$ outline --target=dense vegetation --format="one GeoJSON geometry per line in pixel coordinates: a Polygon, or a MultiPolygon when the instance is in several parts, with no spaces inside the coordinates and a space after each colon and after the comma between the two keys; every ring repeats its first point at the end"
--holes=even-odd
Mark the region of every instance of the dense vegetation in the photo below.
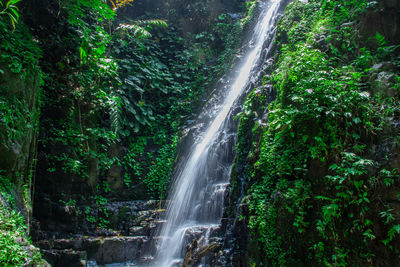
{"type": "Polygon", "coordinates": [[[32,260],[39,261],[36,251],[31,249],[25,232],[32,219],[32,198],[35,218],[42,222],[41,229],[59,230],[66,224],[69,232],[83,231],[80,226],[88,224],[92,230],[110,225],[109,213],[105,205],[111,200],[164,199],[177,153],[177,147],[183,124],[193,116],[212,88],[211,86],[231,64],[243,26],[240,20],[227,14],[227,10],[246,10],[244,5],[234,0],[227,9],[210,10],[214,7],[200,1],[188,1],[184,6],[178,1],[162,1],[151,5],[168,5],[169,9],[158,13],[139,9],[148,2],[126,0],[106,1],[0,0],[0,43],[1,59],[0,63],[1,161],[0,169],[1,211],[0,264],[22,265],[32,260]],[[62,216],[51,217],[57,229],[49,228],[47,215],[61,209],[70,211],[62,216]],[[186,28],[188,23],[192,23],[192,28],[186,28]]]}
{"type": "Polygon", "coordinates": [[[4,266],[22,266],[27,265],[34,266],[38,266],[42,264],[41,256],[38,249],[32,246],[29,236],[27,234],[27,225],[25,219],[19,211],[18,209],[15,189],[10,186],[8,182],[4,181],[1,181],[0,190],[0,263],[4,266]]]}
{"type": "MultiPolygon", "coordinates": [[[[32,246],[28,233],[31,225],[44,230],[65,232],[62,238],[72,233],[91,234],[101,228],[111,227],[107,203],[112,201],[142,199],[165,199],[184,127],[196,114],[206,100],[216,81],[232,65],[242,32],[256,6],[256,1],[232,1],[223,8],[220,1],[176,0],[161,1],[103,0],[0,0],[0,266],[45,265],[37,249],[32,246]],[[32,224],[32,205],[35,219],[32,224]]],[[[232,170],[231,201],[242,201],[240,220],[249,227],[250,239],[245,249],[251,266],[396,266],[400,261],[399,155],[400,95],[400,37],[398,16],[400,9],[398,1],[338,0],[310,0],[291,3],[278,25],[273,70],[264,76],[262,85],[248,96],[241,114],[235,163],[232,170]]]]}
{"type": "Polygon", "coordinates": [[[400,7],[392,2],[346,1],[296,1],[288,7],[278,27],[277,44],[279,51],[277,61],[272,75],[264,77],[264,86],[255,90],[248,98],[239,131],[238,156],[234,170],[240,173],[240,164],[247,164],[245,173],[249,189],[246,199],[249,209],[248,224],[250,228],[251,242],[249,251],[251,261],[258,266],[385,266],[399,263],[400,251],[399,242],[400,226],[398,205],[399,197],[399,165],[396,159],[399,151],[398,127],[399,117],[400,47],[398,37],[384,27],[372,26],[370,20],[385,17],[388,23],[400,7]],[[273,85],[277,95],[272,104],[267,103],[269,83],[273,85]],[[247,154],[249,136],[253,136],[251,149],[247,154]]]}
{"type": "Polygon", "coordinates": [[[42,73],[39,66],[39,62],[41,55],[40,49],[34,41],[28,28],[24,25],[17,23],[19,18],[19,12],[16,4],[20,1],[0,1],[0,49],[1,53],[0,62],[0,138],[1,142],[0,147],[0,258],[0,266],[23,266],[24,264],[39,265],[41,261],[39,250],[33,247],[27,233],[27,229],[31,215],[31,196],[34,158],[38,127],[40,88],[42,84],[42,73]]]}
{"type": "MultiPolygon", "coordinates": [[[[164,20],[149,19],[155,16],[164,16],[159,14],[150,14],[133,17],[122,8],[114,9],[102,1],[95,4],[91,1],[68,1],[59,6],[61,14],[55,18],[51,8],[42,23],[34,28],[35,35],[39,37],[39,45],[47,58],[40,63],[45,75],[44,79],[38,148],[37,183],[41,190],[37,192],[37,202],[42,203],[49,199],[55,205],[66,205],[75,211],[73,216],[86,216],[89,222],[105,227],[109,224],[108,212],[104,206],[111,199],[127,200],[142,199],[164,199],[176,156],[181,127],[193,114],[207,94],[213,81],[228,67],[238,43],[234,42],[241,32],[241,22],[224,13],[218,14],[200,28],[182,32],[180,22],[171,18],[169,27],[164,20]],[[87,207],[87,203],[93,203],[99,214],[87,207]]],[[[206,4],[198,4],[199,9],[189,10],[187,16],[204,19],[200,13],[208,12],[206,4]]],[[[26,19],[28,24],[41,20],[37,17],[42,13],[34,13],[26,19]]],[[[37,207],[37,218],[42,219],[43,209],[40,203],[37,207]]]]}

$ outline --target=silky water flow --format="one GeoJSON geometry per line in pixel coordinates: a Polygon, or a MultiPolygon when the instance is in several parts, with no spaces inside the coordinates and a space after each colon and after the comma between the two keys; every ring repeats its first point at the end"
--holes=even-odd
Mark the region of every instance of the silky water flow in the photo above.
{"type": "Polygon", "coordinates": [[[240,60],[237,66],[228,77],[232,80],[223,91],[224,98],[211,109],[204,111],[208,113],[212,110],[208,124],[195,140],[188,154],[185,158],[186,162],[181,163],[174,180],[169,197],[170,201],[166,210],[165,222],[158,231],[157,249],[155,257],[150,266],[165,267],[178,266],[182,265],[186,246],[191,242],[190,233],[200,232],[204,236],[202,246],[207,242],[211,230],[219,225],[223,212],[225,190],[229,182],[230,171],[232,163],[232,159],[223,155],[231,153],[234,148],[235,131],[228,130],[229,122],[238,111],[235,107],[246,92],[249,85],[256,76],[260,74],[261,56],[271,45],[273,33],[281,4],[281,0],[273,0],[260,3],[261,12],[252,32],[249,44],[240,60]]]}

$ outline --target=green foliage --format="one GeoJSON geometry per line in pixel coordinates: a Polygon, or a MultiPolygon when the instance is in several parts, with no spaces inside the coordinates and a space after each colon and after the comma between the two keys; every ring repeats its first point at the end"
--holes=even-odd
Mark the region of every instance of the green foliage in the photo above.
{"type": "MultiPolygon", "coordinates": [[[[0,75],[5,73],[5,66],[15,74],[23,74],[22,78],[27,79],[28,73],[29,71],[40,72],[39,67],[39,60],[42,54],[37,44],[33,40],[28,28],[21,24],[17,25],[14,31],[11,31],[5,22],[0,16],[0,36],[1,40],[7,40],[7,42],[0,42],[0,49],[2,52],[0,58],[2,64],[0,67],[0,75]]],[[[37,84],[40,84],[39,79],[37,84]]],[[[33,73],[29,74],[33,76],[33,73]]]]}
{"type": "Polygon", "coordinates": [[[241,23],[243,26],[249,23],[253,17],[256,10],[258,0],[252,0],[250,1],[246,1],[247,16],[244,17],[241,21],[241,23]]]}
{"type": "Polygon", "coordinates": [[[158,197],[162,199],[166,197],[167,191],[175,161],[174,160],[173,155],[176,155],[176,148],[178,141],[178,135],[176,135],[172,138],[172,142],[167,144],[163,145],[159,151],[158,156],[154,160],[149,168],[149,171],[145,177],[144,182],[151,192],[158,195],[158,197]]]}
{"type": "Polygon", "coordinates": [[[19,10],[16,4],[22,0],[8,0],[5,4],[3,0],[1,0],[0,3],[0,16],[3,15],[7,15],[9,18],[12,24],[13,29],[15,30],[15,26],[18,22],[19,18],[19,10]]]}
{"type": "Polygon", "coordinates": [[[34,151],[29,151],[30,142],[34,142],[37,133],[40,111],[40,97],[43,74],[39,66],[39,62],[42,53],[37,44],[33,39],[28,28],[21,23],[16,25],[14,30],[11,30],[7,22],[0,16],[0,62],[0,143],[3,148],[2,161],[2,168],[6,170],[12,181],[18,185],[28,183],[33,167],[33,155],[34,151]],[[25,163],[15,165],[15,161],[24,157],[27,156],[25,163]],[[10,151],[18,151],[17,153],[10,151]]]}
{"type": "MultiPolygon", "coordinates": [[[[62,201],[64,205],[72,207],[76,211],[77,215],[83,214],[86,221],[94,228],[103,228],[105,229],[110,227],[110,211],[108,207],[107,208],[108,201],[105,197],[100,195],[101,191],[99,185],[96,190],[98,194],[90,198],[90,204],[84,206],[78,207],[75,199],[71,199],[70,198],[68,202],[62,201]]],[[[103,184],[106,191],[108,186],[103,184]]]]}
{"type": "Polygon", "coordinates": [[[21,213],[17,211],[15,204],[15,186],[11,183],[10,179],[4,176],[0,172],[0,253],[0,264],[3,266],[25,266],[29,264],[34,265],[38,265],[41,261],[41,256],[39,250],[40,249],[32,248],[30,240],[27,235],[27,228],[26,223],[21,213]]]}
{"type": "MultiPolygon", "coordinates": [[[[255,138],[248,160],[256,161],[254,167],[248,166],[246,172],[251,185],[249,202],[250,212],[249,224],[252,236],[252,260],[261,266],[290,266],[294,265],[349,266],[376,265],[385,258],[399,259],[400,251],[396,243],[399,239],[398,231],[399,217],[392,209],[386,191],[395,190],[400,173],[387,161],[399,148],[392,117],[399,109],[398,93],[396,82],[398,75],[393,68],[393,80],[385,85],[370,78],[374,74],[373,65],[384,60],[393,61],[398,55],[396,44],[388,44],[380,33],[375,36],[377,47],[361,47],[353,22],[370,7],[363,1],[310,1],[306,4],[296,1],[288,7],[287,12],[279,25],[277,36],[280,50],[279,58],[270,80],[277,93],[277,99],[268,106],[268,118],[260,120],[254,132],[261,132],[255,138]],[[386,139],[397,144],[388,148],[390,155],[379,156],[373,145],[385,147],[386,139]],[[385,256],[379,255],[374,251],[384,251],[385,256]]],[[[252,93],[246,102],[247,114],[254,114],[259,117],[259,101],[252,93]]],[[[242,132],[239,128],[239,141],[242,132]]],[[[268,97],[261,90],[263,97],[268,97]]]]}
{"type": "MultiPolygon", "coordinates": [[[[64,202],[70,198],[80,205],[91,205],[82,211],[91,225],[109,227],[107,205],[92,197],[95,193],[105,199],[111,198],[131,199],[165,198],[175,161],[176,149],[182,126],[194,113],[210,86],[231,63],[241,29],[239,21],[226,14],[211,23],[207,31],[182,37],[181,29],[167,26],[166,21],[143,18],[116,17],[117,5],[113,8],[104,1],[82,1],[70,0],[63,3],[53,26],[43,25],[39,28],[40,44],[46,56],[42,63],[43,68],[47,74],[42,101],[43,105],[40,129],[39,150],[42,157],[38,164],[39,174],[48,177],[57,187],[56,191],[61,191],[59,184],[77,183],[86,197],[79,202],[74,192],[65,192],[64,202]]],[[[51,196],[59,196],[60,192],[51,192],[51,196]]]]}
{"type": "Polygon", "coordinates": [[[107,228],[107,225],[108,227],[110,223],[109,219],[110,215],[108,208],[106,206],[106,205],[108,201],[105,197],[98,195],[93,197],[95,206],[99,214],[96,215],[97,225],[103,228],[107,228]]]}
{"type": "Polygon", "coordinates": [[[13,142],[21,140],[22,138],[26,136],[26,130],[31,129],[35,126],[30,123],[26,123],[26,121],[36,121],[31,117],[35,116],[29,111],[27,103],[23,100],[21,101],[15,97],[13,98],[0,97],[0,114],[2,115],[0,121],[2,126],[4,127],[5,131],[0,133],[2,142],[13,142]]]}
{"type": "Polygon", "coordinates": [[[28,265],[37,266],[41,261],[39,250],[33,247],[27,232],[27,213],[31,208],[30,198],[34,151],[26,149],[34,146],[39,118],[40,96],[40,87],[42,83],[42,73],[39,67],[39,61],[41,57],[41,51],[24,24],[16,24],[19,18],[18,8],[14,5],[19,1],[10,0],[6,3],[0,1],[0,40],[0,118],[0,136],[2,151],[2,166],[6,171],[0,173],[0,266],[24,266],[28,265]],[[13,28],[7,23],[6,17],[1,15],[9,15],[13,28]],[[14,162],[26,156],[25,162],[14,162]]]}
{"type": "Polygon", "coordinates": [[[152,27],[153,26],[164,28],[168,26],[165,20],[156,20],[152,19],[154,20],[137,20],[135,21],[131,24],[120,24],[117,29],[118,30],[125,30],[126,32],[130,32],[134,37],[139,38],[148,38],[152,36],[150,32],[149,31],[152,27]]]}

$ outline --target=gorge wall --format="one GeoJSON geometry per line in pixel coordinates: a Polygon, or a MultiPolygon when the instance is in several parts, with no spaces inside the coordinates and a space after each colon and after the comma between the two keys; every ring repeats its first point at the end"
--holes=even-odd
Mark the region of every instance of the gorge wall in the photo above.
{"type": "MultiPolygon", "coordinates": [[[[154,245],[149,239],[164,213],[165,199],[178,156],[196,131],[189,131],[196,116],[227,69],[231,68],[241,44],[239,40],[251,25],[251,12],[256,12],[255,1],[198,0],[138,1],[113,11],[111,2],[96,0],[26,0],[18,3],[21,18],[15,28],[8,15],[0,14],[0,116],[0,249],[7,252],[0,255],[0,264],[47,266],[29,239],[28,232],[52,266],[86,266],[91,259],[101,264],[126,261],[143,257],[142,251],[154,245]],[[152,19],[167,19],[168,28],[163,21],[152,19]]],[[[400,2],[395,0],[368,1],[310,0],[291,2],[278,25],[273,52],[266,57],[261,85],[256,87],[244,101],[244,111],[240,114],[235,160],[221,228],[214,235],[222,243],[211,262],[223,266],[399,266],[400,202],[399,193],[400,53],[400,2]]]]}
{"type": "Polygon", "coordinates": [[[399,129],[399,22],[399,1],[296,1],[289,5],[284,16],[278,26],[277,37],[277,51],[271,73],[267,73],[263,80],[263,85],[253,91],[245,102],[245,110],[240,119],[236,161],[232,171],[231,191],[226,216],[236,225],[231,232],[231,239],[228,245],[237,247],[231,258],[233,266],[386,266],[399,264],[398,231],[399,215],[399,143],[397,138],[399,129]]]}
{"type": "MultiPolygon", "coordinates": [[[[1,14],[1,26],[4,33],[2,40],[2,61],[6,66],[1,68],[2,90],[2,110],[4,129],[2,133],[2,182],[5,186],[4,194],[16,195],[16,203],[30,229],[33,238],[53,265],[62,264],[68,256],[79,265],[85,262],[85,253],[68,253],[66,245],[57,246],[47,245],[45,240],[86,235],[107,236],[134,234],[144,236],[153,225],[141,225],[137,212],[160,209],[161,203],[146,204],[148,199],[165,199],[177,152],[177,145],[182,135],[181,131],[207,99],[214,83],[232,63],[242,29],[241,18],[246,16],[247,9],[244,1],[137,1],[131,6],[122,4],[121,8],[113,10],[111,1],[70,1],[33,0],[18,3],[18,7],[1,14]],[[12,20],[15,11],[22,17],[12,20]],[[161,21],[156,19],[168,19],[168,27],[161,21]],[[134,205],[133,200],[143,200],[134,205]]],[[[12,6],[14,1],[6,1],[12,6]]],[[[4,205],[11,201],[5,200],[4,205]]]]}
{"type": "Polygon", "coordinates": [[[241,29],[239,18],[243,16],[244,4],[240,2],[208,1],[137,1],[131,6],[127,6],[118,10],[116,18],[110,25],[111,34],[105,31],[99,33],[93,28],[102,26],[95,15],[90,25],[79,12],[72,10],[74,2],[60,5],[52,1],[32,1],[26,3],[26,10],[32,11],[25,18],[27,24],[31,25],[46,58],[42,63],[42,70],[48,74],[44,85],[38,149],[38,158],[34,213],[40,230],[72,232],[93,230],[100,224],[104,227],[110,223],[105,205],[111,201],[121,201],[159,199],[165,197],[175,160],[182,127],[197,111],[207,97],[213,83],[230,64],[241,29]],[[157,23],[153,24],[150,38],[137,37],[126,31],[125,25],[150,18],[166,18],[170,26],[161,29],[157,23]],[[101,42],[105,35],[110,40],[101,42]],[[37,5],[45,8],[36,10],[37,5]],[[78,16],[77,22],[72,16],[78,16]]]}

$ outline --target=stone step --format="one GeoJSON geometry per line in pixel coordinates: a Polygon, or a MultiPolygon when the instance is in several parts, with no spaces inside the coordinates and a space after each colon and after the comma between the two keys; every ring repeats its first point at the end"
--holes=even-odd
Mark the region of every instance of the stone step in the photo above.
{"type": "Polygon", "coordinates": [[[60,250],[56,249],[42,249],[41,252],[43,256],[51,266],[66,267],[86,267],[87,265],[87,253],[84,251],[77,251],[69,249],[64,249],[60,250]]]}
{"type": "Polygon", "coordinates": [[[80,265],[79,262],[88,260],[95,261],[99,264],[108,264],[118,262],[123,262],[140,259],[142,256],[143,249],[149,242],[149,238],[146,236],[115,236],[113,237],[86,237],[71,239],[67,239],[45,240],[36,242],[36,246],[40,247],[46,259],[50,262],[56,262],[59,267],[58,262],[63,262],[66,258],[71,258],[71,262],[76,262],[77,265],[64,265],[67,266],[87,266],[85,265],[80,265]]]}

